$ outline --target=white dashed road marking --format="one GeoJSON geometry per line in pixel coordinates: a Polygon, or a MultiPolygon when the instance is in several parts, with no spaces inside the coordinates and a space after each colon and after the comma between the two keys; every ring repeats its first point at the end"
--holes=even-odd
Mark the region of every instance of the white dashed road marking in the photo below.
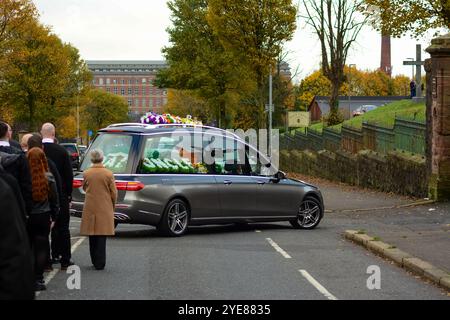
{"type": "MultiPolygon", "coordinates": [[[[74,239],[78,238],[78,240],[71,248],[71,253],[73,254],[74,252],[81,244],[86,238],[87,237],[73,237],[70,239],[74,239]]],[[[61,269],[54,269],[54,270],[50,272],[44,280],[46,285],[53,279],[60,270],[61,269]]],[[[39,291],[35,293],[36,297],[42,292],[40,291],[39,291]]]]}
{"type": "Polygon", "coordinates": [[[339,300],[326,289],[316,280],[305,270],[302,269],[298,271],[303,275],[303,276],[309,282],[321,293],[328,299],[331,300],[339,300]]]}
{"type": "Polygon", "coordinates": [[[283,257],[287,259],[291,259],[291,256],[285,251],[275,242],[270,238],[266,238],[266,239],[276,251],[280,253],[283,257]]]}

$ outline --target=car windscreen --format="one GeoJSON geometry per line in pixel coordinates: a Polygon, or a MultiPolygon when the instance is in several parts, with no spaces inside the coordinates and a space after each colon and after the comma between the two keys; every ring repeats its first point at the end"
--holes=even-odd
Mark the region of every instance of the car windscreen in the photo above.
{"type": "MultiPolygon", "coordinates": [[[[93,142],[89,150],[93,150],[98,149],[102,151],[104,155],[103,163],[106,168],[117,174],[126,173],[132,141],[132,135],[116,134],[111,134],[105,133],[99,135],[93,142]]],[[[81,165],[80,170],[83,171],[92,166],[90,153],[85,155],[85,156],[81,165]]]]}

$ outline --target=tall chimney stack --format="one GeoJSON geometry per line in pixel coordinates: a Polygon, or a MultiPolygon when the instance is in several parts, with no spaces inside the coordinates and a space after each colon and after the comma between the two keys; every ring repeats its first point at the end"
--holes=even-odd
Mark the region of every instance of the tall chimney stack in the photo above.
{"type": "Polygon", "coordinates": [[[382,35],[381,46],[381,59],[380,70],[384,72],[385,72],[390,78],[392,73],[391,56],[391,40],[390,35],[382,35]]]}

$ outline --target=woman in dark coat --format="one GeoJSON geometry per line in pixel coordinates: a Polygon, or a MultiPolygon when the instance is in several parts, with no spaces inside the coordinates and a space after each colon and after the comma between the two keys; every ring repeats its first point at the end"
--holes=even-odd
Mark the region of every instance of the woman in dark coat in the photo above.
{"type": "Polygon", "coordinates": [[[59,205],[57,189],[55,180],[53,176],[49,171],[46,156],[42,149],[38,148],[33,148],[28,151],[27,156],[30,169],[32,184],[32,196],[33,204],[31,213],[28,220],[28,231],[31,244],[34,255],[35,265],[35,290],[40,291],[46,289],[43,276],[45,266],[48,260],[49,244],[48,240],[51,228],[55,221],[59,212],[59,205]]]}

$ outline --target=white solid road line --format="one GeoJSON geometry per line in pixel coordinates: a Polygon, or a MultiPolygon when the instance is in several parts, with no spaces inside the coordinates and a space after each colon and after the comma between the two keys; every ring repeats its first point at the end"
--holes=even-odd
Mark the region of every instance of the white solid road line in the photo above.
{"type": "Polygon", "coordinates": [[[339,300],[333,295],[326,289],[316,280],[305,270],[302,270],[302,269],[298,271],[321,293],[327,298],[330,300],[339,300]]]}
{"type": "MultiPolygon", "coordinates": [[[[55,269],[51,272],[50,272],[44,280],[46,285],[53,279],[60,270],[61,269],[55,269]]],[[[71,248],[71,253],[73,254],[74,252],[78,247],[86,238],[87,237],[74,237],[70,239],[79,238],[79,239],[71,248]]],[[[38,296],[39,296],[42,291],[39,291],[35,293],[36,298],[38,296]]]]}
{"type": "Polygon", "coordinates": [[[283,257],[287,259],[291,259],[291,256],[285,251],[275,242],[270,238],[266,238],[266,239],[276,251],[280,253],[283,257]]]}

